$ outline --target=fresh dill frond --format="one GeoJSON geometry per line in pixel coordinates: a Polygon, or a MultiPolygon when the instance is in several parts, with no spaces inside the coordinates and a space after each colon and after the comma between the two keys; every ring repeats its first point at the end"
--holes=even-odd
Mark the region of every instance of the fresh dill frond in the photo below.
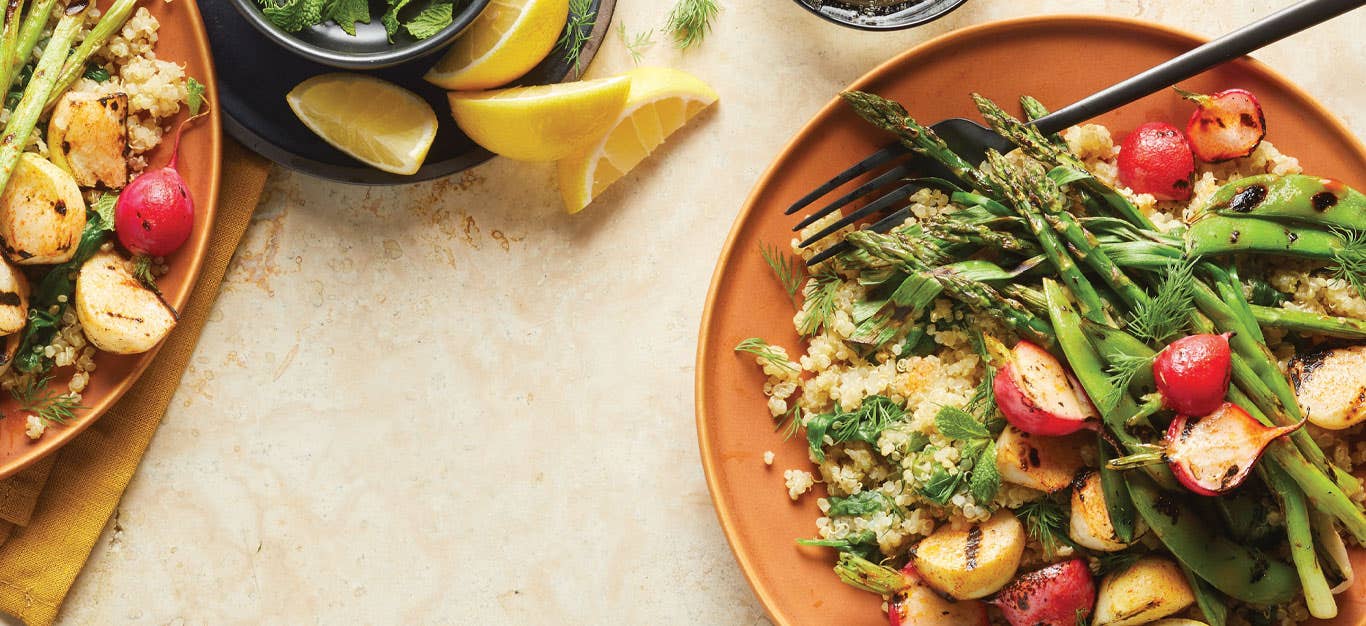
{"type": "Polygon", "coordinates": [[[71,393],[57,393],[48,387],[52,377],[44,377],[36,379],[31,379],[10,389],[11,396],[19,403],[21,410],[31,412],[41,419],[49,423],[62,424],[75,417],[75,412],[87,408],[80,404],[78,397],[71,393]]]}
{"type": "Polygon", "coordinates": [[[565,62],[571,65],[576,72],[580,70],[582,50],[591,37],[592,32],[596,24],[597,12],[592,9],[592,0],[569,0],[569,16],[563,32],[556,45],[565,51],[565,62]]]}
{"type": "Polygon", "coordinates": [[[854,440],[861,440],[874,445],[883,430],[905,418],[906,412],[904,408],[889,398],[878,395],[867,397],[857,410],[845,413],[835,419],[830,428],[831,437],[838,443],[854,440]]]}
{"type": "Polygon", "coordinates": [[[805,287],[804,294],[805,302],[803,308],[806,314],[798,330],[803,336],[812,336],[820,332],[823,327],[830,322],[836,309],[836,297],[843,280],[834,269],[827,266],[822,268],[812,275],[805,287]]]}
{"type": "Polygon", "coordinates": [[[784,290],[795,305],[796,301],[796,294],[800,291],[805,280],[805,266],[800,259],[786,254],[777,246],[765,244],[760,244],[760,254],[772,270],[784,290]]]}
{"type": "Polygon", "coordinates": [[[1140,303],[1129,326],[1132,333],[1147,342],[1161,343],[1185,329],[1188,324],[1195,290],[1194,260],[1171,263],[1154,296],[1148,303],[1140,303]]]}
{"type": "Polygon", "coordinates": [[[1333,279],[1337,281],[1351,285],[1361,297],[1366,298],[1366,233],[1334,227],[1333,232],[1344,240],[1345,244],[1342,248],[1333,252],[1333,260],[1335,264],[1331,269],[1333,279]]]}
{"type": "Polygon", "coordinates": [[[719,7],[715,0],[679,0],[672,10],[667,20],[665,28],[672,35],[675,45],[682,50],[700,44],[710,31],[712,22],[719,12],[719,7]]]}
{"type": "Polygon", "coordinates": [[[1056,554],[1059,543],[1072,544],[1067,534],[1067,520],[1060,506],[1047,497],[1024,504],[1014,512],[1023,523],[1029,535],[1040,543],[1046,560],[1052,560],[1056,554]]]}
{"type": "Polygon", "coordinates": [[[644,52],[653,47],[656,42],[654,40],[655,30],[651,29],[647,31],[628,34],[624,22],[619,22],[617,28],[617,34],[619,38],[635,65],[639,65],[642,61],[644,52]]]}
{"type": "Polygon", "coordinates": [[[1145,553],[1135,550],[1124,550],[1117,552],[1096,554],[1097,564],[1095,575],[1101,577],[1110,573],[1122,572],[1128,569],[1142,557],[1145,553]]]}
{"type": "Polygon", "coordinates": [[[787,412],[775,418],[775,431],[782,431],[783,437],[785,441],[796,435],[801,426],[801,421],[800,417],[801,413],[800,405],[794,401],[794,403],[787,412]]]}
{"type": "Polygon", "coordinates": [[[1115,409],[1124,395],[1128,393],[1129,388],[1135,376],[1146,367],[1151,369],[1153,360],[1148,357],[1127,354],[1117,353],[1108,356],[1109,364],[1106,369],[1107,379],[1111,386],[1110,392],[1099,398],[1102,410],[1107,413],[1115,409]]]}
{"type": "Polygon", "coordinates": [[[796,367],[789,361],[784,354],[777,351],[772,346],[762,339],[755,337],[751,337],[740,342],[733,350],[754,355],[769,364],[791,372],[797,371],[796,367]]]}

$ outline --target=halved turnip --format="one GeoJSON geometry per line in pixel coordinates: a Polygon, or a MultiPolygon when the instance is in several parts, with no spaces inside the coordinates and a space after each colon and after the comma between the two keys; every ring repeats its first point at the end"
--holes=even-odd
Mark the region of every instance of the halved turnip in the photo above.
{"type": "Polygon", "coordinates": [[[1143,557],[1128,568],[1108,575],[1100,583],[1092,625],[1097,626],[1140,626],[1179,612],[1194,602],[1194,596],[1186,577],[1175,562],[1161,557],[1143,557]]]}
{"type": "Polygon", "coordinates": [[[1366,420],[1366,380],[1361,375],[1366,369],[1366,345],[1322,351],[1294,358],[1290,365],[1290,374],[1299,403],[1310,422],[1321,428],[1336,430],[1345,429],[1366,420]]]}
{"type": "Polygon", "coordinates": [[[1186,133],[1191,148],[1196,157],[1205,162],[1219,162],[1247,156],[1253,152],[1265,136],[1265,117],[1257,99],[1250,91],[1234,88],[1207,95],[1177,90],[1182,96],[1198,105],[1188,121],[1186,133]]]}
{"type": "Polygon", "coordinates": [[[1159,353],[1153,363],[1153,374],[1164,405],[1180,414],[1200,416],[1213,412],[1222,404],[1228,392],[1232,370],[1232,360],[1228,332],[1221,335],[1209,334],[1190,335],[1174,341],[1159,353]]]}
{"type": "Polygon", "coordinates": [[[955,529],[951,524],[942,526],[919,543],[913,550],[911,562],[929,585],[938,591],[958,600],[983,598],[999,590],[1013,578],[1022,558],[1026,540],[1024,528],[1016,516],[1007,510],[1001,508],[985,522],[955,529]]]}
{"type": "Polygon", "coordinates": [[[1035,436],[1008,425],[998,438],[996,448],[996,459],[998,471],[1003,481],[1050,493],[1067,488],[1085,464],[1080,451],[1094,440],[1094,436],[1080,433],[1058,437],[1035,436]]]}
{"type": "Polygon", "coordinates": [[[1039,346],[1027,341],[1019,341],[1011,352],[1010,360],[998,369],[993,386],[998,407],[1009,422],[1020,430],[1036,435],[1061,436],[1094,426],[1098,412],[1080,384],[1057,358],[1039,346]]]}
{"type": "Polygon", "coordinates": [[[128,263],[115,252],[99,252],[84,263],[77,275],[74,297],[75,311],[88,339],[102,351],[120,354],[136,354],[150,350],[169,334],[176,323],[177,314],[159,295],[146,288],[129,270],[128,263]]]}
{"type": "Polygon", "coordinates": [[[1000,609],[1011,626],[1074,626],[1080,623],[1086,623],[1093,610],[1096,599],[1096,589],[1092,574],[1085,559],[1071,559],[1024,574],[1008,585],[988,602],[1000,609]]]}
{"type": "MultiPolygon", "coordinates": [[[[1079,480],[1074,487],[1071,499],[1069,537],[1078,544],[1087,549],[1104,552],[1112,552],[1122,550],[1130,545],[1119,540],[1112,523],[1099,473],[1092,471],[1079,480]]],[[[1134,538],[1136,539],[1147,531],[1146,525],[1141,518],[1135,519],[1134,538]]]]}
{"type": "Polygon", "coordinates": [[[944,598],[927,585],[913,564],[908,563],[901,571],[907,582],[907,587],[898,593],[891,595],[888,606],[889,626],[985,626],[989,623],[985,604],[975,600],[952,600],[944,598]]]}
{"type": "Polygon", "coordinates": [[[16,267],[4,259],[0,259],[0,336],[18,332],[24,328],[27,322],[30,290],[29,282],[23,273],[16,267]]]}

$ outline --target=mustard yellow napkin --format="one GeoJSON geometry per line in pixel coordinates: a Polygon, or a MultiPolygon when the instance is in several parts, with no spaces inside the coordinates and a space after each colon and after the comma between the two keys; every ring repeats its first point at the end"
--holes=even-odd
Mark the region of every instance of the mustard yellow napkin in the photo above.
{"type": "Polygon", "coordinates": [[[225,141],[220,199],[202,272],[178,323],[152,364],[119,403],[70,443],[45,460],[0,483],[0,567],[0,610],[19,618],[31,626],[46,626],[54,622],[60,607],[132,477],[181,380],[232,257],[256,207],[268,170],[268,163],[230,140],[225,141]]]}

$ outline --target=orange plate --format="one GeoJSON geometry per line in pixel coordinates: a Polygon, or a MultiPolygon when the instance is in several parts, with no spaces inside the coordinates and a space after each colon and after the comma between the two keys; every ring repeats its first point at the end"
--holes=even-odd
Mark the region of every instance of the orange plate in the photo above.
{"type": "MultiPolygon", "coordinates": [[[[794,539],[815,536],[818,492],[792,504],[784,491],[782,471],[786,468],[811,469],[801,436],[785,442],[773,430],[761,391],[764,378],[751,357],[731,352],[744,337],[760,336],[797,354],[802,345],[792,326],[793,307],[757,251],[760,243],[786,244],[796,218],[782,215],[789,203],[888,140],[834,99],[789,144],[758,183],[734,225],[719,260],[707,300],[700,334],[696,386],[697,421],[703,466],[722,527],[747,579],[776,624],[886,624],[877,597],[841,584],[832,573],[832,551],[796,547],[794,539]],[[777,461],[767,468],[761,459],[766,450],[776,451],[777,461]]],[[[873,70],[851,86],[902,101],[914,117],[928,122],[956,116],[977,118],[968,94],[975,90],[1005,105],[1028,93],[1055,108],[1166,60],[1203,42],[1193,35],[1143,22],[1091,16],[1052,16],[998,22],[957,31],[918,46],[873,70]]],[[[1182,84],[1185,89],[1207,92],[1230,87],[1245,87],[1258,95],[1267,114],[1270,141],[1286,153],[1299,158],[1306,172],[1339,178],[1359,188],[1366,183],[1366,151],[1333,115],[1294,85],[1256,61],[1240,59],[1182,84]]],[[[1119,137],[1142,122],[1160,119],[1183,126],[1192,106],[1167,90],[1099,118],[1119,137]]],[[[1337,624],[1361,624],[1366,607],[1346,604],[1345,597],[1366,595],[1366,585],[1339,596],[1344,612],[1337,624]]]]}
{"type": "MultiPolygon", "coordinates": [[[[203,262],[216,209],[221,161],[220,117],[214,105],[217,101],[216,80],[200,13],[194,0],[177,0],[171,3],[157,2],[141,3],[160,21],[159,40],[156,47],[157,58],[184,64],[187,73],[206,85],[210,114],[185,131],[178,170],[186,180],[196,205],[194,230],[186,244],[167,260],[171,271],[159,281],[166,301],[179,311],[185,306],[203,262]]],[[[83,404],[88,408],[66,426],[52,428],[35,443],[24,435],[25,419],[7,393],[0,407],[9,418],[0,420],[0,478],[7,477],[58,449],[96,420],[124,394],[155,356],[155,350],[142,355],[124,356],[101,354],[96,358],[97,367],[84,394],[83,404]]],[[[169,157],[173,135],[148,156],[152,167],[163,166],[169,157]]],[[[54,373],[54,389],[63,390],[70,373],[66,369],[54,373]]],[[[179,381],[169,380],[163,384],[176,385],[179,381]]]]}

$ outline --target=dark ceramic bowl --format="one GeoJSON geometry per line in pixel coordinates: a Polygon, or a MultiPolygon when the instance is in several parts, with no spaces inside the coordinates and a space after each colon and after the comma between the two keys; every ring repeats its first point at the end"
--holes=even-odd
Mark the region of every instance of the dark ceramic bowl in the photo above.
{"type": "Polygon", "coordinates": [[[949,13],[963,4],[965,0],[793,0],[800,6],[826,20],[844,26],[861,30],[884,31],[905,29],[935,20],[949,13]]]}
{"type": "Polygon", "coordinates": [[[422,40],[416,40],[401,30],[391,44],[380,20],[383,2],[371,2],[373,18],[369,24],[356,24],[356,35],[352,36],[330,21],[292,34],[279,28],[265,18],[258,0],[231,0],[238,10],[261,33],[292,53],[314,62],[343,69],[366,70],[389,67],[428,56],[450,45],[483,11],[490,0],[467,0],[457,4],[452,24],[433,36],[422,40]]]}

